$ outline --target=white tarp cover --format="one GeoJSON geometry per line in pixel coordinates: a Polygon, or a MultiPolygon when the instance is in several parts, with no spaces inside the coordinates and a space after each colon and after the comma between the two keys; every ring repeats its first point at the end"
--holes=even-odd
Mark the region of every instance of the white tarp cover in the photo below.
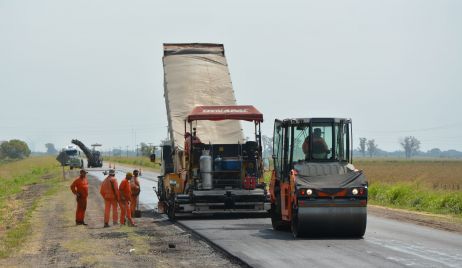
{"type": "MultiPolygon", "coordinates": [[[[180,148],[184,148],[184,122],[188,114],[192,111],[194,107],[201,105],[236,105],[236,101],[226,60],[213,46],[208,45],[202,48],[196,43],[193,50],[186,45],[175,45],[175,47],[164,45],[164,51],[177,51],[178,53],[168,54],[163,57],[164,73],[164,95],[166,103],[167,113],[169,124],[170,137],[174,144],[180,148]]],[[[230,120],[222,121],[197,121],[193,122],[193,126],[197,128],[197,135],[203,143],[222,144],[232,144],[244,141],[244,138],[240,121],[230,120]]],[[[186,129],[189,131],[189,122],[186,129]]]]}

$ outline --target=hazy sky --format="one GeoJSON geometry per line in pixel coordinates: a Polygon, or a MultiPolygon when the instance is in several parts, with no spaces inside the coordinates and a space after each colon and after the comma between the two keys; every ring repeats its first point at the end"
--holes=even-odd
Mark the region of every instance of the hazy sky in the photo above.
{"type": "Polygon", "coordinates": [[[27,141],[33,150],[44,151],[46,142],[53,142],[59,148],[68,144],[73,137],[87,143],[100,142],[106,148],[133,146],[140,142],[158,143],[167,136],[167,124],[163,92],[162,48],[163,42],[215,42],[224,44],[238,104],[254,104],[265,115],[264,134],[271,136],[274,118],[297,117],[352,117],[356,147],[358,137],[374,138],[382,150],[398,150],[400,138],[411,134],[421,140],[423,150],[434,148],[462,150],[462,1],[425,0],[301,1],[94,1],[44,1],[0,0],[0,140],[18,138],[27,141]]]}

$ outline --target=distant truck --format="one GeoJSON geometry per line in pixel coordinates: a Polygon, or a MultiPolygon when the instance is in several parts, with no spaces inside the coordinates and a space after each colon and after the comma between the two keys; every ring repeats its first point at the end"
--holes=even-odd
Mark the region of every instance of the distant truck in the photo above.
{"type": "Polygon", "coordinates": [[[78,150],[77,146],[73,145],[69,145],[64,148],[63,147],[62,153],[67,157],[63,158],[65,159],[64,163],[61,163],[65,166],[69,166],[71,168],[69,169],[78,168],[83,168],[84,165],[83,160],[78,150]]]}
{"type": "Polygon", "coordinates": [[[93,149],[91,150],[86,146],[80,140],[74,139],[73,138],[72,143],[76,145],[83,151],[87,158],[87,166],[88,168],[97,167],[102,167],[103,165],[103,160],[101,152],[96,150],[95,147],[100,146],[102,145],[98,144],[93,144],[93,149]]]}

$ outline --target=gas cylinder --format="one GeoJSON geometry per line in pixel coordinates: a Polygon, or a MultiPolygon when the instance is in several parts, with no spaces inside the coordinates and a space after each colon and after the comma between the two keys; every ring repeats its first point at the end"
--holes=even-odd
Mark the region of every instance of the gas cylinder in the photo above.
{"type": "Polygon", "coordinates": [[[212,177],[212,158],[210,155],[208,150],[204,150],[200,158],[200,170],[202,182],[202,189],[211,189],[213,188],[212,177]]]}

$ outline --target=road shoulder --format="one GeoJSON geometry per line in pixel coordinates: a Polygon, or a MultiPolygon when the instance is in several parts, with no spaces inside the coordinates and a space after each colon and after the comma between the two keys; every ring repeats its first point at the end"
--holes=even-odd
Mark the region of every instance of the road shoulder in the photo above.
{"type": "Polygon", "coordinates": [[[462,220],[457,219],[453,217],[422,212],[413,211],[386,207],[374,205],[368,205],[368,213],[375,216],[411,223],[432,228],[453,232],[462,233],[462,220]]]}
{"type": "Polygon", "coordinates": [[[66,267],[86,267],[90,266],[102,267],[239,267],[213,249],[206,243],[161,217],[154,215],[152,211],[144,211],[142,217],[135,219],[139,227],[113,226],[103,229],[103,201],[98,192],[100,181],[89,177],[90,189],[86,218],[87,226],[76,226],[74,217],[75,213],[75,199],[69,189],[71,179],[61,182],[60,189],[55,195],[46,197],[34,213],[31,221],[32,231],[22,248],[10,258],[0,260],[0,267],[47,267],[51,266],[66,267]]]}

